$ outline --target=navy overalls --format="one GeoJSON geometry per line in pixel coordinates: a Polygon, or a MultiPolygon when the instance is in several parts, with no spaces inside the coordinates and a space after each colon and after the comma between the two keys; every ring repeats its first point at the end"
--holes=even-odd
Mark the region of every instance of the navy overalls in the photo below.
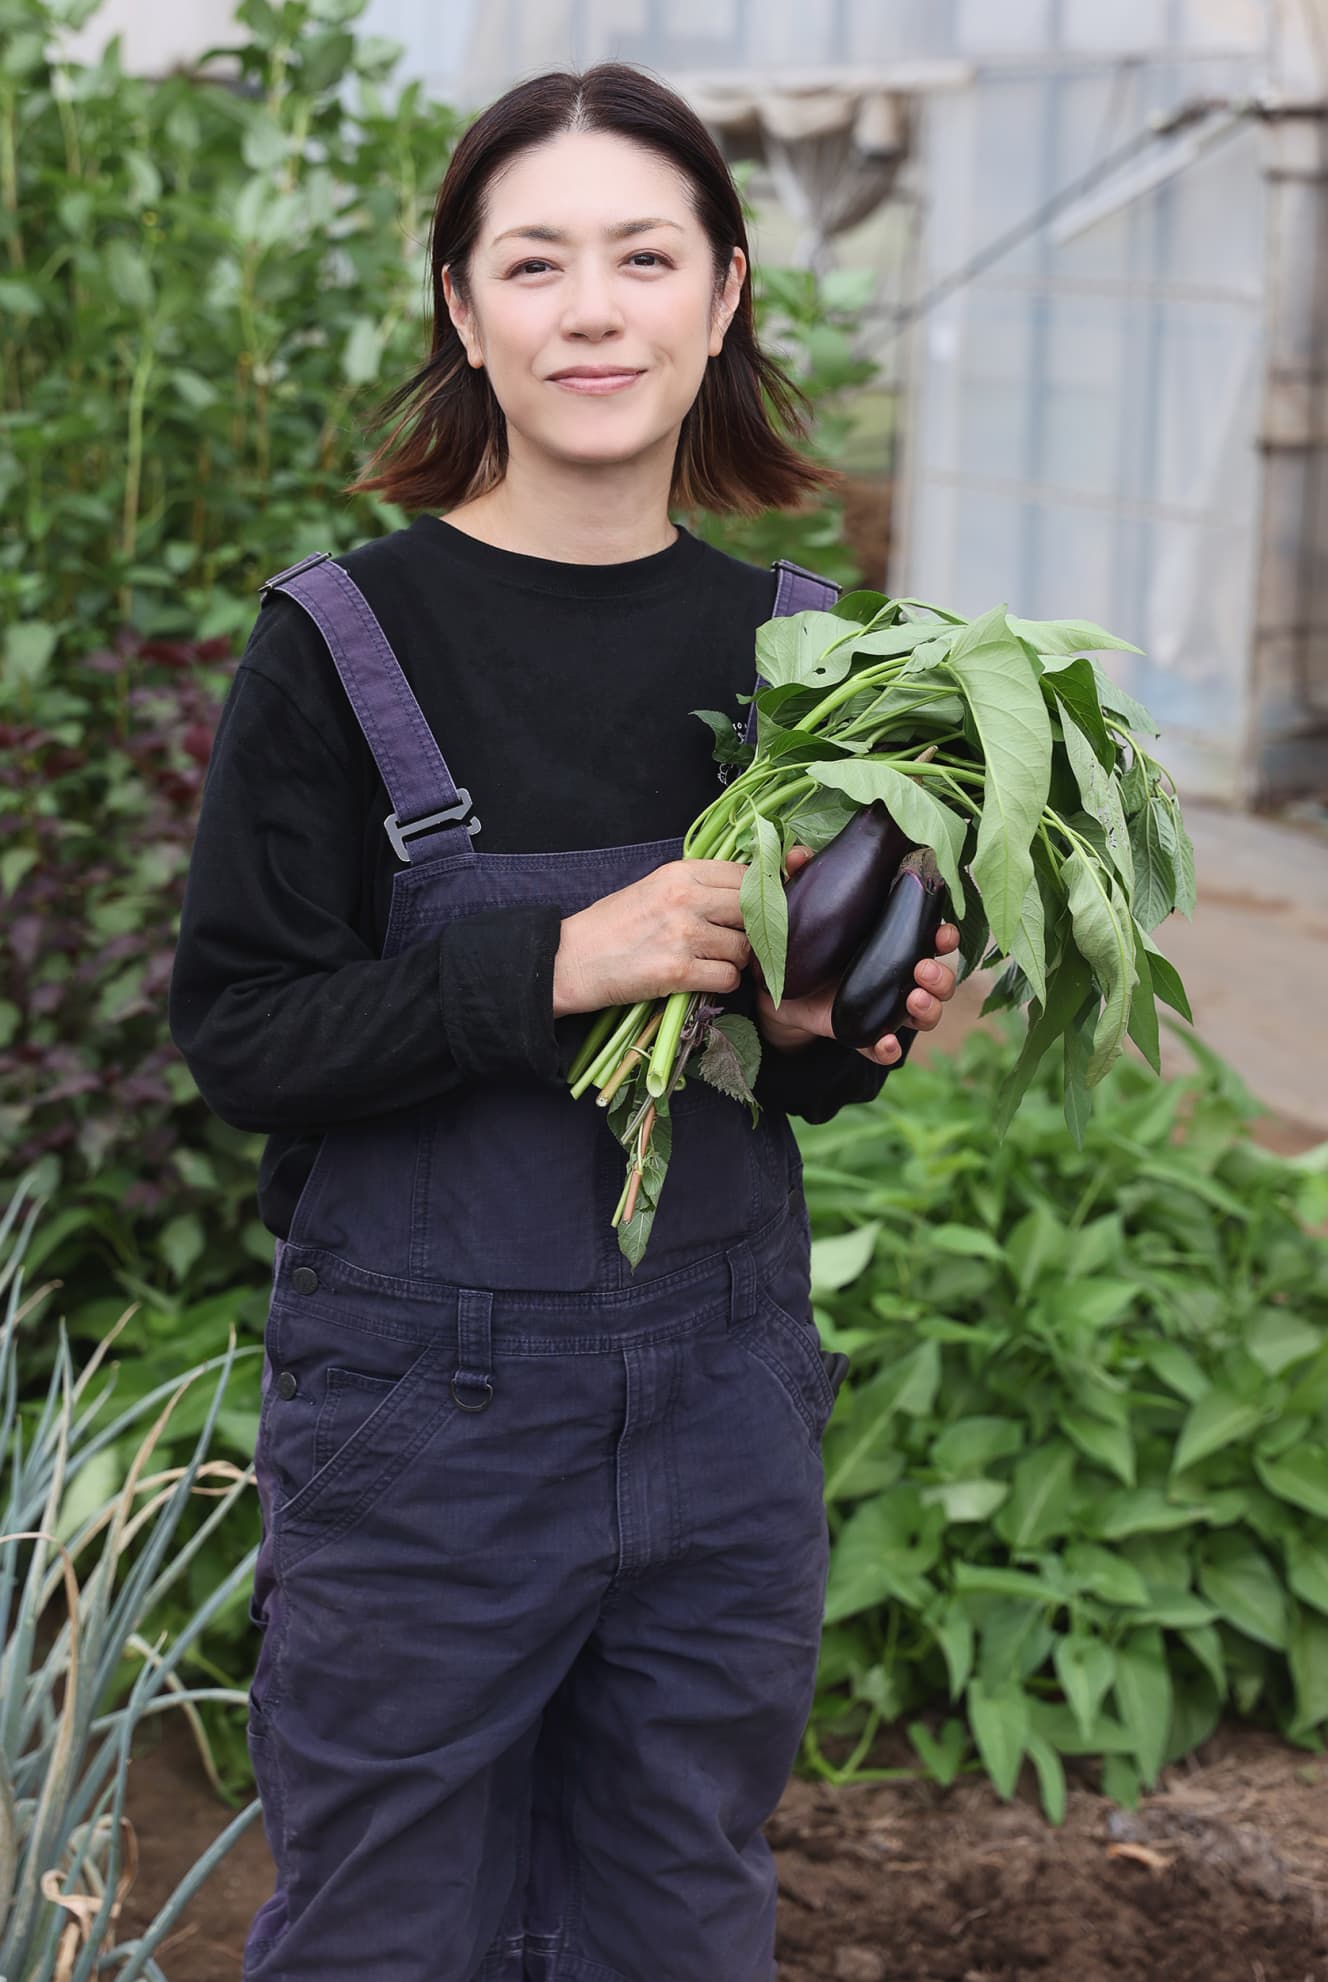
{"type": "MultiPolygon", "coordinates": [[[[828,1550],[819,1446],[835,1395],[810,1314],[807,1220],[797,1145],[784,1115],[749,1112],[695,1079],[673,1097],[673,1159],[649,1248],[633,1275],[611,1225],[624,1158],[591,1096],[516,1080],[474,1082],[434,1102],[327,1132],[274,1267],[256,1464],[265,1522],[252,1609],[265,1631],[251,1695],[250,1740],[278,1882],[248,1935],[246,1982],[771,1982],[776,1878],[761,1827],[781,1795],[812,1704],[828,1550]]],[[[399,854],[384,954],[394,954],[478,910],[548,901],[570,915],[681,855],[680,839],[563,853],[476,853],[459,792],[376,619],[345,571],[320,556],[268,582],[298,601],[321,629],[396,810],[388,824],[399,854]]],[[[782,560],[777,612],[829,604],[833,589],[782,560]]]]}

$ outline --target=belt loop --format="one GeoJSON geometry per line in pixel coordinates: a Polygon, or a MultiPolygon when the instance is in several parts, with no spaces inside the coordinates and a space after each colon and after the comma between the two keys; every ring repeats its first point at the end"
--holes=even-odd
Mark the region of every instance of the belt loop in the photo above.
{"type": "Polygon", "coordinates": [[[740,1326],[753,1316],[756,1306],[757,1278],[750,1241],[744,1240],[727,1254],[731,1283],[730,1326],[735,1328],[740,1326]]]}
{"type": "Polygon", "coordinates": [[[493,1296],[489,1291],[462,1288],[458,1296],[458,1364],[451,1382],[451,1395],[458,1408],[471,1412],[480,1412],[488,1408],[493,1399],[491,1329],[493,1296]],[[469,1399],[462,1392],[471,1392],[469,1399]]]}

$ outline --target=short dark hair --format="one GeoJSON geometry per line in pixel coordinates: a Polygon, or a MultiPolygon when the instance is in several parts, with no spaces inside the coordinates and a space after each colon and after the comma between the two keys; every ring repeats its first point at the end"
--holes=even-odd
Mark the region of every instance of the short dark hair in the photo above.
{"type": "Polygon", "coordinates": [[[741,199],[723,155],[702,120],[676,92],[633,65],[606,61],[583,72],[552,71],[518,84],[485,109],[460,138],[438,192],[430,236],[433,313],[431,348],[423,366],[384,402],[376,419],[392,428],[346,493],[377,491],[408,511],[447,509],[501,482],[507,463],[506,422],[485,370],[472,367],[448,313],[441,280],[446,266],[461,299],[466,300],[469,258],[482,224],[486,192],[494,173],[517,154],[571,131],[610,132],[652,150],[680,168],[692,190],[693,208],[710,242],[715,262],[715,296],[721,294],[735,245],[748,256],[748,271],[719,356],[710,358],[698,393],[681,426],[670,496],[671,505],[742,515],[795,507],[804,496],[839,485],[838,473],[797,453],[783,435],[806,438],[812,410],[805,394],[758,345],[754,324],[750,264],[741,199]]]}

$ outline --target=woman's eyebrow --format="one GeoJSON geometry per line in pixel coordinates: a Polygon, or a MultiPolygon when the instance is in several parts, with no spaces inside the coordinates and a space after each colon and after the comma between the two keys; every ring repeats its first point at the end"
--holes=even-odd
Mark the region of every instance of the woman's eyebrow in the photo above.
{"type": "MultiPolygon", "coordinates": [[[[683,231],[680,224],[667,218],[650,217],[615,224],[604,230],[604,238],[611,240],[618,240],[658,227],[673,227],[678,231],[683,231]]],[[[531,224],[512,228],[495,237],[491,245],[495,246],[503,240],[512,236],[557,243],[565,243],[571,238],[566,232],[546,225],[531,224]]]]}

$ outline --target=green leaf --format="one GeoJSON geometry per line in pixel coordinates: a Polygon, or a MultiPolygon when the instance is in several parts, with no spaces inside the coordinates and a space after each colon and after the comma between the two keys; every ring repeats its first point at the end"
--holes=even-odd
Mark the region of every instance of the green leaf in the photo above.
{"type": "Polygon", "coordinates": [[[1135,944],[1136,982],[1132,993],[1128,1027],[1129,1036],[1156,1073],[1161,1074],[1160,1039],[1156,997],[1148,954],[1144,947],[1143,932],[1132,922],[1131,931],[1135,944]]]}
{"type": "Polygon", "coordinates": [[[1282,1544],[1286,1560],[1288,1584],[1295,1595],[1321,1612],[1328,1613],[1328,1546],[1321,1547],[1307,1534],[1291,1529],[1284,1538],[1282,1544]]]}
{"type": "Polygon", "coordinates": [[[1132,1630],[1116,1648],[1114,1690],[1121,1717],[1131,1737],[1143,1782],[1148,1786],[1155,1782],[1163,1763],[1172,1709],[1172,1686],[1160,1627],[1152,1626],[1132,1630]]]}
{"type": "Polygon", "coordinates": [[[939,1346],[934,1340],[923,1340],[881,1372],[873,1385],[873,1393],[881,1397],[887,1407],[917,1418],[926,1417],[933,1408],[941,1377],[941,1360],[939,1346]]]}
{"type": "Polygon", "coordinates": [[[929,1455],[930,1463],[943,1474],[963,1477],[980,1473],[994,1460],[1011,1456],[1020,1450],[1025,1438],[1023,1425],[1013,1418],[981,1415],[953,1420],[933,1441],[929,1455]]]}
{"type": "Polygon", "coordinates": [[[349,384],[358,385],[370,382],[378,377],[381,364],[383,342],[380,324],[372,317],[361,315],[353,320],[342,351],[342,373],[349,384]]]}
{"type": "Polygon", "coordinates": [[[0,314],[28,320],[42,314],[46,306],[40,291],[35,285],[12,277],[0,277],[0,314]]]}
{"type": "Polygon", "coordinates": [[[782,876],[782,846],[777,826],[752,808],[751,815],[754,841],[750,859],[743,876],[738,899],[746,933],[759,960],[770,998],[776,1006],[782,999],[787,953],[787,907],[782,876]]]}
{"type": "Polygon", "coordinates": [[[1111,1647],[1099,1638],[1079,1632],[1057,1638],[1052,1660],[1056,1675],[1082,1734],[1088,1739],[1105,1698],[1113,1683],[1115,1675],[1115,1660],[1111,1647]]]}
{"type": "Polygon", "coordinates": [[[1099,662],[1093,659],[1092,664],[1097,683],[1099,699],[1103,709],[1116,715],[1128,729],[1137,733],[1155,736],[1160,734],[1156,723],[1146,708],[1115,683],[1099,662]]]}
{"type": "Polygon", "coordinates": [[[1041,687],[1055,713],[1060,714],[1063,708],[1087,735],[1103,767],[1109,772],[1114,769],[1117,757],[1117,747],[1106,727],[1099,702],[1096,677],[1091,664],[1086,658],[1076,658],[1069,661],[1042,662],[1041,687]]]}
{"type": "Polygon", "coordinates": [[[1112,1753],[1105,1756],[1102,1773],[1102,1794],[1108,1800],[1130,1810],[1137,1808],[1140,1799],[1141,1787],[1139,1772],[1135,1764],[1124,1755],[1112,1753]]]}
{"type": "Polygon", "coordinates": [[[954,1702],[962,1692],[973,1667],[974,1626],[961,1599],[951,1597],[938,1618],[928,1618],[946,1661],[949,1680],[949,1699],[954,1702]]]}
{"type": "Polygon", "coordinates": [[[1059,1416],[1060,1426],[1085,1455],[1116,1475],[1125,1486],[1133,1487],[1136,1477],[1133,1439],[1128,1425],[1109,1424],[1088,1411],[1062,1410],[1059,1416]]]}
{"type": "Polygon", "coordinates": [[[943,1787],[949,1787],[957,1777],[969,1745],[969,1736],[966,1724],[958,1718],[950,1718],[945,1723],[938,1741],[920,1720],[908,1723],[908,1735],[930,1777],[943,1787]]]}
{"type": "Polygon", "coordinates": [[[1225,1698],[1228,1688],[1224,1650],[1221,1636],[1213,1624],[1181,1628],[1179,1635],[1212,1680],[1219,1697],[1225,1698]]]}
{"type": "Polygon", "coordinates": [[[1090,621],[1074,620],[1032,621],[1010,615],[1008,623],[1012,631],[1030,644],[1036,653],[1057,656],[1075,655],[1108,650],[1120,650],[1141,654],[1143,650],[1090,621]]]}
{"type": "Polygon", "coordinates": [[[967,1594],[1009,1597],[1042,1603],[1059,1603],[1064,1601],[1065,1592],[1059,1585],[1033,1573],[993,1565],[984,1566],[957,1559],[953,1566],[953,1581],[955,1590],[967,1594]]]}
{"type": "Polygon", "coordinates": [[[996,1099],[993,1127],[997,1140],[1002,1141],[1022,1097],[1053,1040],[1059,1037],[1081,1006],[1090,983],[1089,967],[1074,945],[1069,945],[1048,981],[1046,1006],[1035,1016],[1029,1007],[1029,1028],[1016,1064],[1004,1077],[996,1099]]]}
{"type": "Polygon", "coordinates": [[[1067,894],[1076,947],[1087,962],[1104,1001],[1094,1032],[1094,1051],[1085,1077],[1090,1087],[1100,1080],[1121,1050],[1128,1029],[1133,987],[1136,980],[1135,945],[1129,910],[1113,877],[1077,847],[1064,862],[1061,878],[1067,894]]]}
{"type": "Polygon", "coordinates": [[[1013,962],[1024,975],[1030,994],[1043,1004],[1046,999],[1046,966],[1045,915],[1042,892],[1038,876],[1035,871],[1030,880],[1012,937],[1010,952],[1013,962]]]}
{"type": "Polygon", "coordinates": [[[1171,1629],[1198,1629],[1214,1621],[1217,1614],[1212,1606],[1203,1602],[1190,1591],[1151,1588],[1147,1605],[1136,1614],[1139,1624],[1152,1624],[1171,1629]]]}
{"type": "Polygon", "coordinates": [[[1092,1109],[1092,1099],[1089,1089],[1088,1074],[1092,1053],[1092,1030],[1098,1002],[1095,992],[1087,998],[1066,1029],[1064,1035],[1064,1112],[1066,1121],[1076,1148],[1082,1150],[1092,1109]]]}
{"type": "Polygon", "coordinates": [[[712,1020],[707,1030],[705,1048],[689,1065],[697,1076],[730,1098],[748,1104],[754,1128],[759,1119],[760,1111],[753,1089],[761,1053],[759,1032],[750,1020],[737,1014],[724,1014],[712,1020]]]}
{"type": "Polygon", "coordinates": [[[886,762],[856,758],[809,765],[808,774],[818,783],[847,793],[860,807],[880,798],[900,830],[917,845],[931,847],[949,892],[950,920],[957,920],[964,912],[964,896],[958,865],[967,832],[965,819],[932,796],[919,778],[898,771],[886,762]]]}
{"type": "MultiPolygon", "coordinates": [[[[1290,1308],[1266,1303],[1248,1313],[1242,1331],[1242,1339],[1251,1356],[1270,1375],[1275,1377],[1316,1354],[1326,1339],[1323,1328],[1290,1308]]],[[[1265,1439],[1260,1444],[1265,1451],[1269,1448],[1265,1439]]]]}
{"type": "Polygon", "coordinates": [[[1211,1389],[1211,1381],[1191,1353],[1178,1343],[1163,1339],[1146,1344],[1144,1354],[1146,1363],[1167,1385],[1192,1404],[1196,1403],[1211,1389]]]}
{"type": "Polygon", "coordinates": [[[1162,1532],[1197,1525],[1202,1517],[1202,1508],[1170,1502],[1159,1488],[1149,1486],[1111,1492],[1102,1496],[1089,1513],[1092,1531],[1107,1541],[1136,1534],[1162,1532]]]}
{"type": "Polygon", "coordinates": [[[1195,1464],[1212,1453],[1246,1438],[1264,1419],[1264,1408],[1261,1403],[1237,1395],[1215,1383],[1199,1397],[1191,1407],[1177,1442],[1170,1469],[1173,1475],[1195,1464]]]}
{"type": "Polygon", "coordinates": [[[42,621],[33,619],[10,624],[5,634],[4,675],[6,682],[18,687],[33,687],[44,678],[57,646],[58,628],[42,621]]]}
{"type": "Polygon", "coordinates": [[[1254,1469],[1265,1488],[1277,1497],[1320,1517],[1328,1518],[1328,1445],[1304,1441],[1278,1458],[1267,1458],[1256,1449],[1253,1455],[1254,1469]]]}
{"type": "Polygon", "coordinates": [[[1021,1685],[1015,1680],[989,1693],[976,1675],[969,1683],[966,1694],[969,1720],[982,1761],[999,1795],[1007,1802],[1012,1798],[1029,1732],[1029,1714],[1028,1701],[1021,1685]]]}
{"type": "Polygon", "coordinates": [[[811,1246],[811,1288],[814,1293],[836,1292],[849,1285],[860,1276],[870,1262],[881,1226],[876,1222],[870,1222],[848,1232],[814,1239],[811,1246]]]}
{"type": "Polygon", "coordinates": [[[1231,1624],[1258,1643],[1284,1652],[1288,1645],[1287,1600],[1278,1576],[1267,1558],[1247,1536],[1218,1531],[1203,1541],[1197,1579],[1201,1592],[1231,1624]]]}
{"type": "Polygon", "coordinates": [[[1174,799],[1168,796],[1158,803],[1159,826],[1175,872],[1175,907],[1188,918],[1192,918],[1197,902],[1194,848],[1181,819],[1179,807],[1174,799]]]}
{"type": "Polygon", "coordinates": [[[928,1609],[936,1594],[925,1574],[939,1559],[939,1536],[945,1525],[940,1509],[922,1509],[916,1490],[906,1485],[862,1503],[847,1519],[837,1538],[831,1560],[824,1621],[833,1623],[894,1598],[920,1612],[928,1609]]]}
{"type": "Polygon", "coordinates": [[[183,1282],[193,1264],[201,1257],[206,1245],[205,1233],[201,1219],[194,1213],[185,1213],[170,1220],[161,1230],[157,1242],[161,1254],[177,1282],[183,1282]]]}
{"type": "Polygon", "coordinates": [[[1076,1448],[1066,1440],[1053,1438],[1022,1457],[1014,1469],[1013,1492],[994,1524],[995,1530],[1013,1551],[1035,1549],[1048,1539],[1065,1533],[1070,1525],[1071,1491],[1077,1464],[1076,1448]]]}
{"type": "Polygon", "coordinates": [[[123,237],[116,237],[107,243],[104,251],[107,275],[111,291],[117,300],[127,309],[142,313],[150,312],[155,299],[155,286],[146,258],[123,237]]]}
{"type": "Polygon", "coordinates": [[[1133,859],[1135,881],[1131,905],[1134,918],[1144,930],[1151,931],[1170,913],[1176,899],[1176,873],[1162,821],[1167,817],[1166,808],[1154,801],[1129,818],[1128,833],[1133,859]]]}
{"type": "Polygon", "coordinates": [[[1031,1730],[1026,1737],[1026,1748],[1036,1770],[1043,1812],[1048,1822],[1057,1828],[1064,1823],[1067,1806],[1067,1787],[1063,1765],[1057,1752],[1043,1736],[1031,1730]]]}
{"type": "Polygon", "coordinates": [[[811,610],[775,617],[759,626],[756,636],[757,671],[770,686],[797,684],[827,688],[841,681],[849,672],[857,630],[829,612],[811,610]]]}
{"type": "Polygon", "coordinates": [[[1062,723],[1064,745],[1085,809],[1102,827],[1109,855],[1128,894],[1135,888],[1135,866],[1131,845],[1131,836],[1121,801],[1118,780],[1103,767],[1089,738],[1067,710],[1062,723]]]}
{"type": "Polygon", "coordinates": [[[1008,952],[1012,952],[1033,871],[1030,847],[1049,793],[1052,743],[1047,706],[1029,657],[1008,627],[1004,607],[998,607],[956,633],[947,662],[968,703],[981,742],[985,766],[985,790],[972,870],[995,940],[1008,952]]]}
{"type": "Polygon", "coordinates": [[[1147,954],[1155,997],[1172,1008],[1188,1021],[1192,1022],[1193,1016],[1180,976],[1170,962],[1161,952],[1146,932],[1139,931],[1143,948],[1147,954]]]}
{"type": "Polygon", "coordinates": [[[1087,1590],[1104,1601],[1117,1606],[1142,1606],[1148,1602],[1148,1590],[1140,1573],[1125,1556],[1096,1544],[1079,1541],[1065,1549],[1064,1566],[1067,1578],[1076,1590],[1087,1590]]]}
{"type": "Polygon", "coordinates": [[[1295,1690],[1296,1710],[1293,1730],[1301,1735],[1308,1734],[1328,1719],[1328,1619],[1295,1606],[1288,1647],[1288,1660],[1295,1690]]]}
{"type": "Polygon", "coordinates": [[[937,1483],[921,1488],[922,1504],[941,1506],[949,1523],[985,1521],[1007,1501],[1011,1490],[1008,1483],[979,1478],[937,1483]]]}

